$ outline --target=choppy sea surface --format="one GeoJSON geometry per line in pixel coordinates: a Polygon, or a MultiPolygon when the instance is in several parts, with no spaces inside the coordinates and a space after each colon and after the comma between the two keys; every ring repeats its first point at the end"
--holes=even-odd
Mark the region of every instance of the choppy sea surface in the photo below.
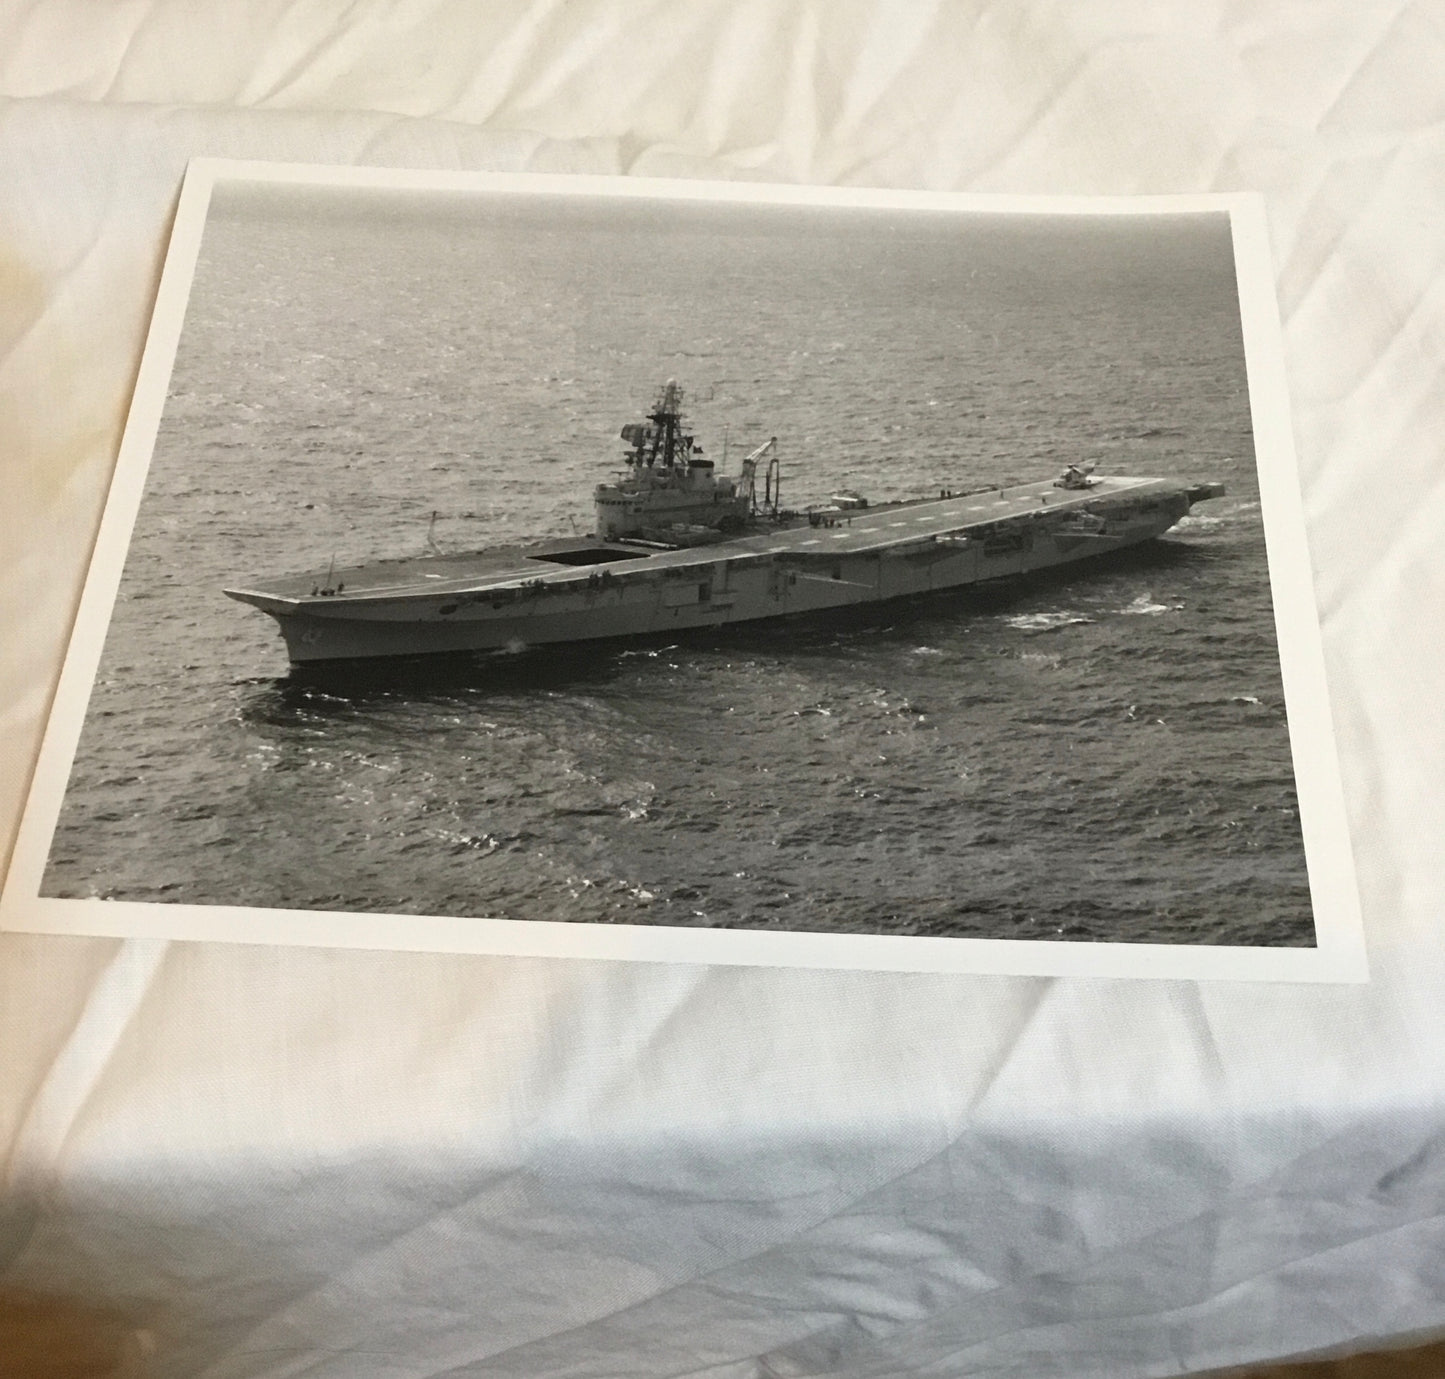
{"type": "Polygon", "coordinates": [[[1269,591],[1228,231],[1222,219],[1094,222],[696,208],[672,214],[625,202],[579,207],[477,198],[324,197],[304,192],[221,195],[212,211],[144,500],[44,882],[47,895],[567,921],[1207,944],[1302,945],[1314,940],[1269,591]],[[689,423],[717,459],[779,436],[786,499],[802,504],[848,486],[882,499],[1047,475],[1078,459],[1112,472],[1224,481],[1229,496],[1200,506],[1165,539],[1093,566],[825,625],[754,625],[685,641],[550,652],[315,682],[293,677],[271,620],[222,596],[224,584],[366,558],[456,550],[589,528],[591,487],[618,467],[621,424],[638,419],[668,376],[687,389],[689,423]]]}

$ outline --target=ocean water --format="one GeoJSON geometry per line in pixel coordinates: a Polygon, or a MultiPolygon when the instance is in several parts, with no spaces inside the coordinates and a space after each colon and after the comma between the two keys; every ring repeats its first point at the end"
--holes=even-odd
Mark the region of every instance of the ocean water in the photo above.
{"type": "Polygon", "coordinates": [[[144,500],[44,882],[48,895],[590,922],[1187,943],[1310,944],[1313,933],[1269,592],[1227,225],[1220,218],[1104,221],[573,203],[321,193],[222,193],[212,211],[144,500]],[[1068,461],[1096,460],[1102,471],[1225,481],[1229,496],[1201,506],[1163,540],[1092,566],[826,625],[753,626],[682,641],[551,652],[321,682],[290,676],[274,624],[219,592],[245,578],[423,550],[428,536],[454,550],[590,528],[590,488],[618,466],[621,424],[639,418],[668,376],[687,389],[689,423],[716,459],[778,436],[789,502],[852,486],[878,500],[1051,474],[1068,461]]]}

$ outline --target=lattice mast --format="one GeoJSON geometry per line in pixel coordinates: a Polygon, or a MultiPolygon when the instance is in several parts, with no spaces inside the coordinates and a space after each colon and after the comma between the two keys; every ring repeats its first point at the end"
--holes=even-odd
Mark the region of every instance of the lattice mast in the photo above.
{"type": "Polygon", "coordinates": [[[633,447],[628,456],[628,463],[635,468],[659,468],[685,471],[694,449],[694,437],[682,431],[683,418],[682,414],[683,390],[675,380],[669,379],[663,386],[646,423],[631,423],[622,428],[621,437],[633,447]]]}

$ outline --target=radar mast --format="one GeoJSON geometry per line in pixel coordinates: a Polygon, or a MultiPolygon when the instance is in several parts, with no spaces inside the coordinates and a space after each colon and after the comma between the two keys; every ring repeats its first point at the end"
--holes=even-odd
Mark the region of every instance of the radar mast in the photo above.
{"type": "Polygon", "coordinates": [[[628,464],[635,469],[687,470],[688,458],[694,451],[694,437],[682,431],[682,413],[683,391],[675,379],[669,379],[663,386],[645,423],[631,423],[621,429],[621,438],[633,447],[627,457],[628,464]]]}

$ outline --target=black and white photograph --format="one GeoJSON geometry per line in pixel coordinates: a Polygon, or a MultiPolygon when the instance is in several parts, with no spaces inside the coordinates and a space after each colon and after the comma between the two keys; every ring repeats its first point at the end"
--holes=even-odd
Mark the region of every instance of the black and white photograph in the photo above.
{"type": "Polygon", "coordinates": [[[1289,435],[1273,369],[1250,358],[1239,198],[1139,207],[988,203],[981,198],[657,188],[297,174],[211,164],[182,205],[194,261],[167,264],[175,339],[152,338],[153,435],[127,436],[133,515],[111,516],[112,588],[88,588],[95,645],[56,702],[74,721],[47,743],[49,817],[26,818],[35,903],[83,928],[107,910],[193,936],[275,940],[283,917],[323,916],[337,942],[362,918],[369,943],[444,947],[834,965],[1011,970],[1079,970],[1187,975],[1212,953],[1308,963],[1324,943],[1327,852],[1344,837],[1299,513],[1268,491],[1259,417],[1289,435]]]}

